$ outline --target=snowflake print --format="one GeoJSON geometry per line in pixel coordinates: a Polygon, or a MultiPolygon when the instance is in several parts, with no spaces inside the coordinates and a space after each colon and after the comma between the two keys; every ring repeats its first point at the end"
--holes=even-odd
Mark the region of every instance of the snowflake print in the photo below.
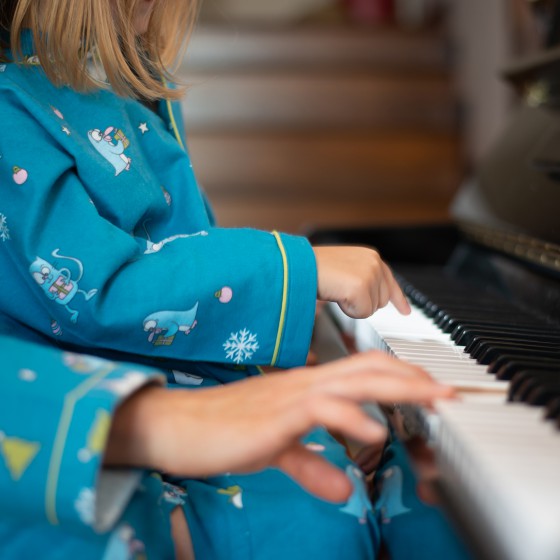
{"type": "Polygon", "coordinates": [[[74,506],[80,518],[85,525],[91,526],[94,524],[95,520],[96,494],[94,488],[82,488],[78,496],[74,502],[74,506]]]}
{"type": "Polygon", "coordinates": [[[222,345],[226,351],[226,358],[233,360],[237,365],[252,357],[255,351],[259,349],[256,335],[245,329],[244,329],[236,333],[231,333],[230,338],[222,345]]]}
{"type": "Polygon", "coordinates": [[[7,225],[7,221],[6,217],[2,214],[0,212],[0,239],[4,242],[10,239],[9,229],[7,225]]]}

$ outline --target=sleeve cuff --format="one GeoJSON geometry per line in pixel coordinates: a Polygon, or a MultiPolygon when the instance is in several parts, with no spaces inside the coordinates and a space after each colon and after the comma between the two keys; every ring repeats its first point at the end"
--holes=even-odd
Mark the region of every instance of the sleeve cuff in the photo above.
{"type": "Polygon", "coordinates": [[[96,532],[100,533],[104,533],[110,530],[116,523],[123,513],[142,478],[143,472],[139,470],[128,469],[120,470],[103,468],[100,473],[97,485],[97,491],[96,508],[93,527],[96,532]]]}
{"type": "Polygon", "coordinates": [[[138,474],[132,470],[108,476],[102,469],[103,457],[115,408],[136,391],[148,384],[165,384],[165,378],[160,372],[132,364],[117,363],[85,355],[66,352],[8,337],[0,337],[0,349],[2,353],[2,388],[0,402],[0,516],[29,523],[46,521],[53,526],[61,525],[76,531],[109,529],[121,512],[138,481],[138,474]],[[113,492],[116,485],[122,486],[121,491],[113,492]]]}
{"type": "Polygon", "coordinates": [[[166,382],[160,374],[146,370],[135,365],[113,364],[116,368],[94,386],[89,393],[75,403],[72,422],[69,428],[58,472],[58,483],[56,489],[47,494],[47,518],[51,524],[64,523],[77,523],[88,526],[97,532],[109,531],[125,509],[142,476],[142,471],[135,469],[105,469],[102,465],[104,452],[109,434],[114,412],[118,405],[145,386],[156,383],[162,385],[166,382]]]}
{"type": "Polygon", "coordinates": [[[272,358],[271,365],[279,367],[291,367],[305,365],[311,340],[315,316],[317,289],[317,274],[315,257],[311,246],[306,238],[274,232],[283,261],[284,274],[282,300],[276,343],[272,358]]]}

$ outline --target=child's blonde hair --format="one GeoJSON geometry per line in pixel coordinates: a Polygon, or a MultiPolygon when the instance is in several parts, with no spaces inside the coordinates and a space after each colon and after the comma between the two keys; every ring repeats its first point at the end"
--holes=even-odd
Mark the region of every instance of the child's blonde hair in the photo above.
{"type": "Polygon", "coordinates": [[[108,82],[115,92],[121,95],[152,100],[160,98],[178,98],[182,91],[167,88],[166,82],[170,77],[169,72],[180,59],[195,21],[197,12],[197,0],[156,0],[147,32],[139,36],[133,26],[133,17],[141,0],[2,0],[2,25],[9,30],[11,50],[16,61],[22,60],[21,35],[23,28],[30,28],[33,34],[36,55],[50,80],[57,85],[66,85],[78,91],[87,91],[103,86],[88,68],[92,61],[102,68],[108,82]]]}

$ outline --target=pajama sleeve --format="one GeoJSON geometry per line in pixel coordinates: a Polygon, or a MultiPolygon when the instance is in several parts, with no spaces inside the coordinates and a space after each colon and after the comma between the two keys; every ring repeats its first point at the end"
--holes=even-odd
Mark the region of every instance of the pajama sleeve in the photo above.
{"type": "Polygon", "coordinates": [[[0,516],[15,522],[21,520],[28,524],[47,521],[51,525],[60,525],[74,531],[91,530],[102,532],[109,530],[121,515],[143,472],[125,469],[117,471],[103,470],[101,465],[115,407],[146,384],[164,384],[161,374],[138,366],[119,364],[85,355],[70,353],[1,335],[0,342],[0,516]]]}
{"type": "MultiPolygon", "coordinates": [[[[100,179],[94,194],[79,177],[95,164],[97,155],[85,139],[83,149],[92,160],[72,157],[26,109],[6,95],[4,106],[9,105],[7,128],[17,128],[19,137],[25,138],[25,148],[7,145],[0,160],[0,217],[6,225],[6,237],[0,244],[0,284],[8,288],[0,292],[0,307],[15,320],[45,334],[78,347],[107,349],[159,358],[232,364],[230,366],[269,365],[289,367],[305,363],[312,333],[317,287],[317,274],[313,250],[305,238],[250,229],[227,229],[210,226],[198,234],[179,236],[158,251],[146,254],[124,218],[103,202],[115,194],[111,182],[100,179]]],[[[130,183],[130,194],[152,188],[160,190],[160,185],[130,183]]],[[[124,173],[115,180],[128,180],[133,175],[124,173]]]]}

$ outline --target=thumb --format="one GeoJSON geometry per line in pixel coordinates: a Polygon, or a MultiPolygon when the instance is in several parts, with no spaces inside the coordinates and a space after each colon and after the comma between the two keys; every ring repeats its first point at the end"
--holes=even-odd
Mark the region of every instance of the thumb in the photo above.
{"type": "Polygon", "coordinates": [[[332,465],[319,455],[309,450],[300,444],[296,443],[280,454],[273,463],[277,467],[312,494],[331,502],[346,502],[353,490],[352,484],[344,472],[332,465]]]}

